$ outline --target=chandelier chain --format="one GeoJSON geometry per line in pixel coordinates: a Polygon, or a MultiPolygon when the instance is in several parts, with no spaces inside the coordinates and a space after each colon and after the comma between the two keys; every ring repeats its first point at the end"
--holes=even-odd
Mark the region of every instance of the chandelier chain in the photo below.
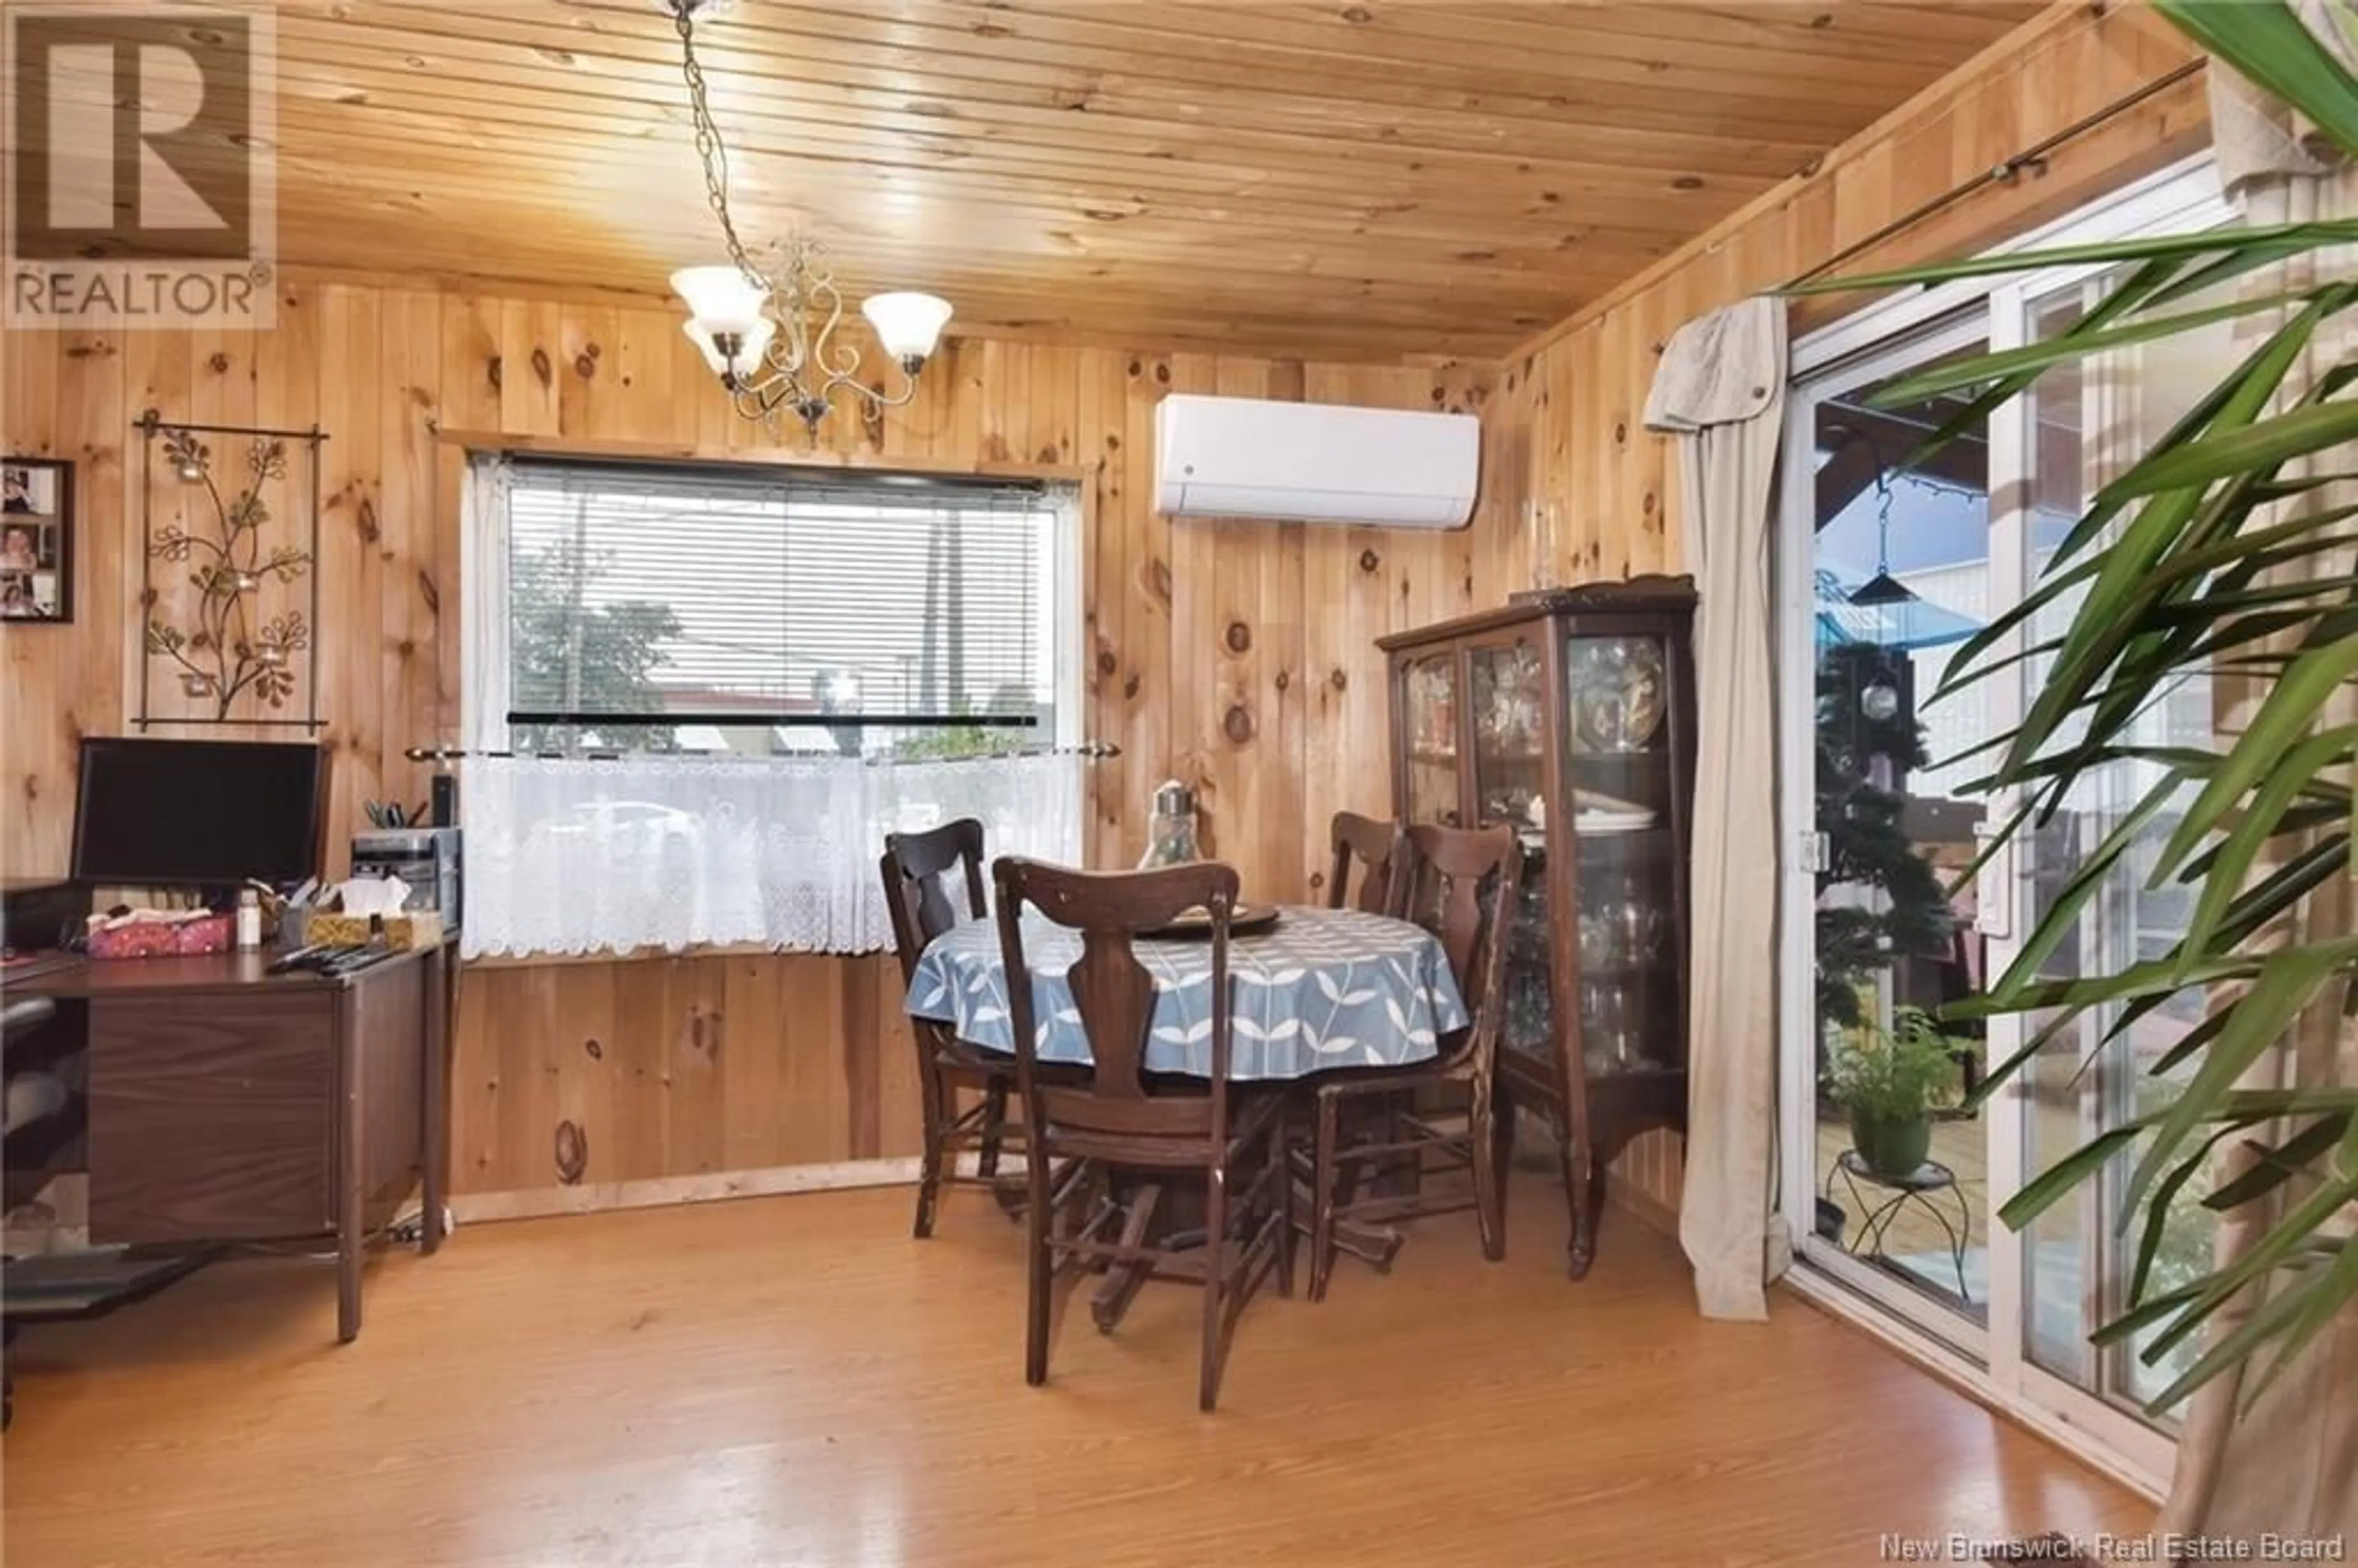
{"type": "Polygon", "coordinates": [[[737,232],[728,202],[730,178],[727,150],[709,104],[706,78],[695,48],[693,12],[695,0],[673,0],[676,25],[683,46],[683,72],[689,92],[695,146],[702,164],[708,200],[720,226],[730,260],[748,277],[768,287],[770,280],[752,262],[737,232]]]}
{"type": "MultiPolygon", "coordinates": [[[[908,405],[916,395],[916,376],[940,331],[937,319],[924,347],[893,357],[903,374],[897,394],[861,380],[860,351],[835,338],[845,311],[842,297],[828,269],[817,265],[818,243],[799,232],[789,238],[776,279],[755,264],[738,232],[730,205],[730,156],[711,105],[708,83],[696,49],[694,17],[713,0],[658,0],[672,14],[682,48],[682,70],[689,98],[695,146],[701,163],[708,205],[720,228],[731,266],[763,295],[763,319],[749,325],[706,324],[692,315],[688,330],[715,368],[738,413],[776,433],[785,414],[792,414],[813,439],[838,390],[849,394],[872,427],[888,409],[908,405]]],[[[949,308],[934,300],[945,319],[949,308]]]]}

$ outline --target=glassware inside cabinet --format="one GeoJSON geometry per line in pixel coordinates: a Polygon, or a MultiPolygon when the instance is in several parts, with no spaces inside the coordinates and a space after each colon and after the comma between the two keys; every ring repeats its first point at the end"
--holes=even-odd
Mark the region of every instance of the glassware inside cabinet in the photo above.
{"type": "Polygon", "coordinates": [[[1640,1063],[1643,1030],[1641,996],[1628,976],[1610,973],[1583,979],[1581,1019],[1584,1063],[1590,1076],[1603,1076],[1634,1070],[1640,1063]]]}
{"type": "Polygon", "coordinates": [[[1642,752],[1658,747],[1663,733],[1669,696],[1667,664],[1661,638],[1651,636],[1575,636],[1570,640],[1570,730],[1574,752],[1607,755],[1642,752]]]}
{"type": "Polygon", "coordinates": [[[1581,990],[1583,1056],[1590,1074],[1635,1073],[1674,1066],[1682,1057],[1678,982],[1682,962],[1677,881],[1682,866],[1674,832],[1669,649],[1660,635],[1608,633],[1568,637],[1564,724],[1567,770],[1573,788],[1581,990]]]}
{"type": "Polygon", "coordinates": [[[1505,822],[1518,828],[1528,852],[1538,849],[1543,818],[1541,803],[1543,790],[1544,678],[1539,650],[1529,639],[1520,639],[1511,644],[1476,647],[1470,652],[1472,737],[1478,824],[1505,822]]]}
{"type": "Polygon", "coordinates": [[[1551,1061],[1555,1051],[1550,968],[1552,944],[1545,862],[1534,860],[1525,862],[1515,922],[1509,943],[1506,968],[1506,1014],[1502,1038],[1507,1048],[1551,1061]]]}
{"type": "Polygon", "coordinates": [[[1583,1055],[1591,1075],[1649,1071],[1674,1066],[1682,1056],[1677,989],[1682,962],[1675,878],[1678,865],[1667,828],[1637,828],[1616,833],[1580,830],[1574,903],[1577,914],[1576,948],[1581,981],[1583,1055]]]}
{"type": "Polygon", "coordinates": [[[1457,662],[1454,653],[1445,651],[1418,657],[1407,665],[1402,676],[1402,708],[1407,738],[1407,814],[1409,821],[1460,826],[1458,762],[1460,739],[1457,662]]]}
{"type": "Polygon", "coordinates": [[[1582,838],[1666,831],[1673,781],[1668,709],[1670,689],[1666,646],[1659,635],[1574,636],[1568,639],[1563,723],[1567,768],[1574,793],[1574,827],[1582,838]]]}

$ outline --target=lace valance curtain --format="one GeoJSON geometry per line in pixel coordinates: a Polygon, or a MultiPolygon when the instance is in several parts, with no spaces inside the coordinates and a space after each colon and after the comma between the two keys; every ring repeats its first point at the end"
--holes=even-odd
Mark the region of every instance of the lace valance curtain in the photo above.
{"type": "Polygon", "coordinates": [[[984,823],[990,849],[1076,865],[1081,860],[1082,757],[1058,754],[876,765],[853,758],[734,759],[642,756],[615,760],[480,757],[463,764],[461,795],[467,862],[464,955],[581,955],[743,944],[781,951],[863,953],[890,947],[892,938],[876,864],[887,832],[918,830],[970,815],[984,823]]]}

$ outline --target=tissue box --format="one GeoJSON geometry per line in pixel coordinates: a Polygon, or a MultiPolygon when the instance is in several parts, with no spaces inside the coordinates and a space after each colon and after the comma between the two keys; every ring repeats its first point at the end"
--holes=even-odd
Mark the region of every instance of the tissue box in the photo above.
{"type": "MultiPolygon", "coordinates": [[[[391,949],[404,950],[438,946],[443,938],[443,926],[438,911],[411,910],[383,916],[384,937],[391,949]]],[[[371,917],[328,912],[310,913],[304,923],[303,935],[306,943],[349,946],[366,943],[371,938],[371,917]]]]}

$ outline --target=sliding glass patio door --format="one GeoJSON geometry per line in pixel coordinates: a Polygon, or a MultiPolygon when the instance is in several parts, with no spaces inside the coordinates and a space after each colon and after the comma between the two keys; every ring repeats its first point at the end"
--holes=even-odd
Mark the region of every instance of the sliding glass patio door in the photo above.
{"type": "MultiPolygon", "coordinates": [[[[2234,324],[2222,321],[2167,343],[2127,348],[2046,376],[1993,433],[2000,459],[2018,477],[2006,526],[2024,541],[2034,579],[2095,491],[2118,475],[2190,407],[2234,353],[2234,324]]],[[[2037,1387],[2051,1379],[2111,1409],[2135,1410],[2185,1368],[2192,1346],[2149,1363],[2137,1342],[2099,1350],[2088,1342],[2096,1326],[2125,1310],[2136,1238],[2117,1225],[2124,1160],[2078,1198],[2036,1223],[2019,1242],[2022,1376],[2037,1387]]],[[[2106,1039],[2121,1018],[2114,1008],[2093,1009],[2046,1044],[2025,1076],[1999,1132],[2018,1141],[2001,1157],[2014,1176],[2001,1198],[2104,1130],[2158,1105],[2191,1067],[2156,1067],[2204,1014],[2204,994],[2192,988],[2106,1039]]],[[[2163,955],[2184,935],[2192,892],[2182,884],[2147,885],[2153,857],[2171,835],[2194,790],[2184,787],[2135,827],[2131,850],[2074,919],[2068,937],[2037,965],[2041,979],[2104,975],[2163,955]]],[[[2013,868],[2025,928],[2043,921],[2086,856],[2118,831],[2164,776],[2153,762],[2119,760],[2086,777],[2055,816],[2025,838],[2013,868]]],[[[1992,304],[2008,336],[2034,341],[2065,329],[2100,298],[2110,276],[2029,281],[1998,294],[1992,304]]],[[[2194,666],[2136,719],[2135,742],[2152,747],[2208,745],[2213,722],[2210,672],[2194,666]]],[[[2182,1191],[2160,1216],[2154,1286],[2166,1291],[2207,1270],[2215,1225],[2195,1192],[2182,1191]]],[[[2042,611],[2029,630],[2034,649],[2063,631],[2077,605],[2069,598],[2042,611]]],[[[2023,663],[2020,687],[2036,691],[2051,661],[2035,653],[2023,663]]],[[[2225,300],[2188,298],[2190,310],[2225,300]]]]}
{"type": "MultiPolygon", "coordinates": [[[[1885,390],[1927,367],[1989,351],[1987,309],[1964,308],[1871,337],[1796,386],[1788,423],[1787,607],[1808,606],[1786,626],[1786,773],[1801,839],[1789,861],[1789,923],[1787,1083],[1789,1208],[1802,1254],[1815,1266],[1958,1350],[1983,1357],[1990,1306],[1987,1135],[1979,1118],[1942,1115],[1921,1147],[1881,1148],[1892,1135],[1844,1081],[1901,1028],[1977,989],[1984,961],[1970,892],[1952,896],[1949,886],[1972,860],[1986,807],[1963,788],[1977,770],[1961,753],[2013,718],[2009,690],[1993,685],[1933,703],[1950,654],[1984,624],[1990,607],[2021,597],[2021,551],[2007,546],[1992,503],[1993,461],[1986,431],[1974,430],[1928,452],[1925,440],[1946,422],[1954,400],[1890,405],[1885,390]]],[[[1963,1037],[1937,1085],[1952,1102],[1970,1087],[1973,1062],[1963,1037]]]]}
{"type": "MultiPolygon", "coordinates": [[[[1994,1217],[2029,1178],[2168,1089],[2150,1069],[2202,1014],[2194,993],[2100,1045],[2113,1020],[2083,1016],[1977,1113],[1936,1119],[1920,1161],[1843,1102],[1846,1060],[2005,975],[2083,857],[2113,832],[2155,782],[2147,765],[2125,762],[2084,781],[2061,810],[1962,881],[1990,828],[2009,819],[2016,803],[1981,791],[1990,741],[2012,729],[2045,674],[2042,657],[2008,658],[2060,632],[2074,607],[2061,601],[1984,658],[1996,672],[1963,687],[1942,689],[1959,646],[2027,597],[2088,498],[2185,409],[2232,351],[2231,327],[2058,370],[1983,427],[1926,449],[1958,405],[1952,396],[1895,404],[1882,389],[1942,360],[2026,343],[2061,330],[2100,296],[2104,277],[2092,268],[1919,294],[1870,309],[1799,343],[1788,420],[1779,568],[1782,626],[1780,804],[1788,833],[1783,935],[1782,1206],[1804,1266],[1858,1307],[1977,1369],[1994,1398],[2081,1432],[2133,1469],[2166,1474],[2170,1436],[2136,1411],[2171,1375],[2137,1358],[2136,1345],[2097,1351],[2089,1336],[2122,1308],[2135,1241],[2120,1232],[2116,1172],[2018,1236],[1994,1217]]],[[[2144,869],[2175,821],[2166,807],[2143,827],[2147,848],[2113,874],[2036,969],[2045,979],[2108,972],[2166,949],[2184,928],[2184,892],[2144,886],[2144,869]]],[[[2200,228],[2223,220],[2207,168],[2146,185],[2042,240],[2067,243],[2200,228]]],[[[2007,1016],[1975,1032],[1946,1024],[1959,1050],[1943,1087],[1960,1095],[2048,1021],[2007,1016]]],[[[2207,740],[2212,723],[2207,674],[2192,670],[2142,721],[2153,744],[2207,740]]],[[[2190,1201],[2164,1217],[2161,1271],[2199,1269],[2211,1241],[2202,1209],[2190,1201]]]]}

